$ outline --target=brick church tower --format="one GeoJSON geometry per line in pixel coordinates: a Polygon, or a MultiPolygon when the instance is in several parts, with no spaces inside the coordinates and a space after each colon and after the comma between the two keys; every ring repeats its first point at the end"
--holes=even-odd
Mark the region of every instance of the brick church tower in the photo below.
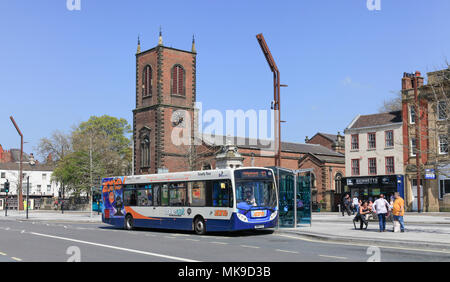
{"type": "Polygon", "coordinates": [[[193,38],[191,51],[181,50],[164,46],[162,40],[162,35],[160,30],[159,41],[157,46],[146,51],[140,51],[140,43],[138,39],[138,48],[136,56],[136,107],[133,111],[134,167],[134,174],[142,174],[157,173],[159,169],[170,168],[170,172],[183,171],[189,170],[189,155],[191,146],[174,143],[172,136],[183,130],[193,133],[194,123],[194,109],[196,98],[196,57],[195,42],[193,38]]]}

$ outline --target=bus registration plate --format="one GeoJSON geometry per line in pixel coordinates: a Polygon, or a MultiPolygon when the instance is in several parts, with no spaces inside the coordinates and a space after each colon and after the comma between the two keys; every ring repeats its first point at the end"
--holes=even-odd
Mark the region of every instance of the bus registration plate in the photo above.
{"type": "Polygon", "coordinates": [[[256,229],[260,229],[264,228],[264,225],[255,225],[254,229],[255,228],[256,229]]]}
{"type": "Polygon", "coordinates": [[[257,211],[252,211],[251,216],[254,218],[261,217],[265,217],[266,215],[266,211],[264,210],[255,210],[257,211]]]}

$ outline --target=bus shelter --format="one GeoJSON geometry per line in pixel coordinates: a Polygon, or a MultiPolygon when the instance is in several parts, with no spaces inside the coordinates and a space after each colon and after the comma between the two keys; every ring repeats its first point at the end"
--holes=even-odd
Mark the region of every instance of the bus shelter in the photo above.
{"type": "Polygon", "coordinates": [[[304,224],[312,225],[311,218],[311,213],[312,209],[311,200],[311,191],[310,174],[302,175],[304,173],[310,170],[294,170],[278,167],[268,167],[274,171],[277,183],[279,199],[279,211],[278,228],[295,228],[304,224]]]}

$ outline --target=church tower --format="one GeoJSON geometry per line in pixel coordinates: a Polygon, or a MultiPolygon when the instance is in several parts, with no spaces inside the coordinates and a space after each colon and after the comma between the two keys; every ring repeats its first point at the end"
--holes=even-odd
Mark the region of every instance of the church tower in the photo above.
{"type": "Polygon", "coordinates": [[[177,132],[190,130],[192,137],[194,128],[194,109],[196,98],[196,52],[193,38],[191,51],[182,50],[164,46],[163,42],[162,34],[160,30],[158,45],[151,49],[142,52],[139,38],[136,56],[136,107],[133,111],[134,174],[151,174],[169,168],[170,172],[190,170],[189,162],[191,151],[191,146],[174,142],[173,135],[178,135],[177,132]]]}

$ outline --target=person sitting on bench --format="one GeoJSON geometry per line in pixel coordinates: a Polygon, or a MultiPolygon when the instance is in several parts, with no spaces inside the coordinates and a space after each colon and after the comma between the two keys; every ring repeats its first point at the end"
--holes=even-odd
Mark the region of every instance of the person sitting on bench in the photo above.
{"type": "Polygon", "coordinates": [[[359,208],[359,210],[357,214],[353,220],[353,223],[356,230],[356,222],[359,221],[360,221],[360,230],[362,230],[365,223],[366,227],[365,229],[367,230],[368,224],[368,222],[366,218],[366,214],[369,214],[370,212],[367,201],[365,201],[359,208]]]}

